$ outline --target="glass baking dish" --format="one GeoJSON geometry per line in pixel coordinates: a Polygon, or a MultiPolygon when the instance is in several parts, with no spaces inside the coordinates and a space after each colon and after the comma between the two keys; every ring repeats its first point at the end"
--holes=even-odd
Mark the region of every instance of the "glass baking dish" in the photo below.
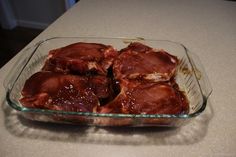
{"type": "Polygon", "coordinates": [[[54,37],[39,42],[33,46],[25,50],[9,74],[4,82],[4,86],[6,90],[6,99],[9,105],[19,113],[28,119],[46,122],[65,123],[89,125],[102,126],[164,126],[177,127],[197,116],[204,111],[207,104],[207,101],[212,91],[209,81],[203,67],[200,62],[199,58],[188,50],[184,45],[179,43],[165,40],[158,40],[139,38],[125,38],[121,37],[117,38],[95,37],[54,37]],[[136,41],[143,43],[154,48],[162,49],[178,57],[180,61],[180,63],[177,69],[176,80],[181,90],[185,92],[189,101],[189,113],[185,114],[106,114],[86,112],[72,112],[52,110],[29,108],[23,106],[19,101],[21,97],[21,91],[26,80],[33,74],[41,69],[50,50],[54,49],[78,42],[86,42],[99,43],[111,45],[118,50],[127,46],[130,42],[134,42],[136,41]]]}

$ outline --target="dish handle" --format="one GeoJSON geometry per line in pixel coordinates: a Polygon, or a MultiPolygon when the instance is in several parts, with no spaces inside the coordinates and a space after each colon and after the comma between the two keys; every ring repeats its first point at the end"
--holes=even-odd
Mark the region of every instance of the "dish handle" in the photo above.
{"type": "Polygon", "coordinates": [[[212,92],[212,87],[206,72],[204,68],[202,63],[201,62],[199,57],[194,53],[193,53],[187,49],[187,54],[189,55],[190,63],[192,64],[193,68],[195,74],[199,84],[202,91],[202,94],[208,99],[209,95],[210,96],[212,92]]]}
{"type": "Polygon", "coordinates": [[[26,48],[18,58],[21,58],[17,60],[13,66],[15,68],[10,69],[10,70],[7,74],[3,82],[3,85],[6,91],[11,89],[13,86],[15,82],[19,76],[19,75],[23,70],[25,67],[27,63],[30,59],[34,53],[37,48],[39,44],[36,44],[36,45],[26,48]]]}

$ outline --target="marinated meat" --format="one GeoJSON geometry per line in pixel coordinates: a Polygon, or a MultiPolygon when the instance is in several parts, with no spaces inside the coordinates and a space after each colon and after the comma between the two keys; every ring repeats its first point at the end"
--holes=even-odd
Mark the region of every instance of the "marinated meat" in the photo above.
{"type": "Polygon", "coordinates": [[[100,103],[100,105],[102,105],[112,100],[115,96],[115,95],[114,91],[112,87],[112,83],[111,79],[104,76],[94,75],[96,76],[90,76],[89,79],[89,85],[88,85],[99,99],[100,103]]]}
{"type": "Polygon", "coordinates": [[[179,61],[176,56],[171,55],[163,50],[156,50],[143,44],[137,42],[131,43],[128,47],[121,50],[119,56],[117,51],[111,46],[93,43],[83,43],[79,42],[68,46],[50,51],[42,71],[34,74],[26,81],[22,93],[22,97],[19,101],[26,107],[47,109],[68,111],[83,112],[113,113],[134,114],[176,114],[187,113],[189,109],[188,101],[185,95],[179,88],[175,80],[176,69],[179,61]]]}
{"type": "Polygon", "coordinates": [[[120,84],[124,84],[122,86],[121,92],[113,101],[106,105],[101,107],[99,110],[102,113],[114,113],[135,114],[179,114],[188,112],[188,102],[184,94],[180,92],[177,88],[172,87],[169,83],[155,83],[135,81],[124,81],[120,84]]]}
{"type": "Polygon", "coordinates": [[[23,98],[20,100],[23,105],[27,107],[49,109],[56,110],[73,111],[92,112],[100,105],[99,98],[104,98],[109,97],[110,92],[111,93],[109,84],[110,84],[109,80],[103,76],[90,77],[86,77],[71,75],[67,75],[59,73],[49,72],[38,72],[31,76],[25,83],[22,93],[23,98]],[[105,80],[101,83],[100,79],[105,80]]]}
{"type": "Polygon", "coordinates": [[[111,46],[101,44],[91,43],[86,43],[81,42],[73,44],[64,47],[53,50],[50,51],[45,64],[42,70],[49,71],[57,72],[70,73],[77,74],[96,73],[102,75],[106,75],[107,73],[108,68],[112,65],[114,59],[117,55],[117,51],[111,46]]]}
{"type": "Polygon", "coordinates": [[[175,73],[177,65],[178,65],[178,61],[177,57],[173,56],[162,50],[157,51],[147,46],[137,42],[133,43],[131,43],[128,47],[120,51],[121,54],[120,54],[114,62],[113,69],[115,77],[115,78],[119,80],[124,78],[129,79],[133,79],[148,80],[152,82],[167,81],[169,81],[171,77],[173,77],[175,73]]]}

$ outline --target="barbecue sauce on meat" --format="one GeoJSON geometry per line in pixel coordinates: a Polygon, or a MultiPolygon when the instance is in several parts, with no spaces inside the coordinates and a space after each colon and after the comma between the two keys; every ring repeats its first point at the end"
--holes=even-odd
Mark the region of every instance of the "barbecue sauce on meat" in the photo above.
{"type": "Polygon", "coordinates": [[[60,72],[68,74],[81,74],[96,73],[100,75],[105,75],[107,74],[107,70],[112,64],[114,59],[117,55],[117,51],[111,46],[107,45],[92,43],[86,43],[81,42],[73,44],[64,47],[53,50],[50,51],[47,59],[45,64],[42,69],[42,70],[47,71],[60,72]]]}
{"type": "Polygon", "coordinates": [[[132,79],[141,78],[145,80],[150,80],[156,82],[165,81],[169,81],[171,77],[175,74],[176,68],[178,64],[178,60],[177,57],[173,56],[162,50],[157,51],[140,43],[132,43],[126,48],[121,50],[120,53],[121,53],[114,62],[113,68],[114,70],[114,74],[117,79],[124,79],[122,78],[132,79]]]}
{"type": "Polygon", "coordinates": [[[180,91],[178,86],[174,79],[175,73],[178,63],[177,57],[173,56],[162,50],[161,51],[157,51],[147,46],[140,43],[131,43],[128,47],[121,50],[119,55],[114,62],[113,69],[114,75],[114,79],[120,84],[113,87],[118,87],[120,91],[114,100],[105,105],[100,108],[99,112],[104,113],[118,113],[141,114],[179,114],[188,112],[188,102],[186,96],[180,91]]]}
{"type": "Polygon", "coordinates": [[[176,69],[178,64],[178,58],[162,50],[157,51],[152,48],[140,43],[135,42],[123,49],[118,53],[113,47],[101,44],[91,43],[77,43],[61,48],[50,51],[47,59],[41,71],[32,75],[25,83],[20,101],[26,107],[56,110],[82,112],[115,113],[132,114],[175,114],[188,113],[189,109],[189,103],[184,92],[180,91],[179,87],[175,80],[176,69]]]}
{"type": "Polygon", "coordinates": [[[82,77],[70,75],[66,75],[58,73],[48,72],[38,72],[31,76],[26,82],[24,87],[22,91],[23,98],[20,100],[25,106],[30,107],[37,107],[41,108],[57,110],[74,111],[92,112],[94,108],[96,108],[99,103],[98,98],[88,86],[88,80],[86,77],[82,77]]]}
{"type": "Polygon", "coordinates": [[[176,114],[187,113],[189,109],[188,106],[188,102],[185,95],[181,92],[177,86],[173,87],[168,83],[156,83],[144,82],[140,82],[136,80],[131,80],[133,81],[128,81],[128,84],[122,86],[123,89],[115,99],[106,105],[100,108],[100,113],[118,113],[141,114],[176,114]]]}

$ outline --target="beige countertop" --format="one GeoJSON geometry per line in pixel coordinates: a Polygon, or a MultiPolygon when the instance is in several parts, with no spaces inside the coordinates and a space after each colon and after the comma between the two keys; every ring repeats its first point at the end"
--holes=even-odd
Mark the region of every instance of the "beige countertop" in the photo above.
{"type": "Polygon", "coordinates": [[[0,157],[21,157],[30,156],[34,157],[51,156],[81,156],[85,157],[90,156],[136,156],[206,156],[215,156],[219,157],[224,156],[236,156],[236,53],[236,2],[220,0],[210,1],[181,0],[179,1],[158,1],[150,0],[146,1],[138,0],[119,1],[115,0],[81,0],[78,4],[64,14],[29,44],[27,47],[31,46],[41,40],[56,36],[97,36],[120,37],[140,37],[158,39],[164,39],[181,42],[193,52],[199,56],[203,64],[208,75],[213,88],[213,92],[205,112],[188,124],[177,129],[164,129],[150,128],[142,129],[138,128],[120,129],[108,128],[108,129],[89,127],[58,125],[35,123],[17,117],[16,113],[5,104],[5,91],[2,85],[7,73],[12,69],[15,62],[25,52],[22,51],[4,66],[0,71],[0,101],[1,105],[0,112],[0,157]]]}

